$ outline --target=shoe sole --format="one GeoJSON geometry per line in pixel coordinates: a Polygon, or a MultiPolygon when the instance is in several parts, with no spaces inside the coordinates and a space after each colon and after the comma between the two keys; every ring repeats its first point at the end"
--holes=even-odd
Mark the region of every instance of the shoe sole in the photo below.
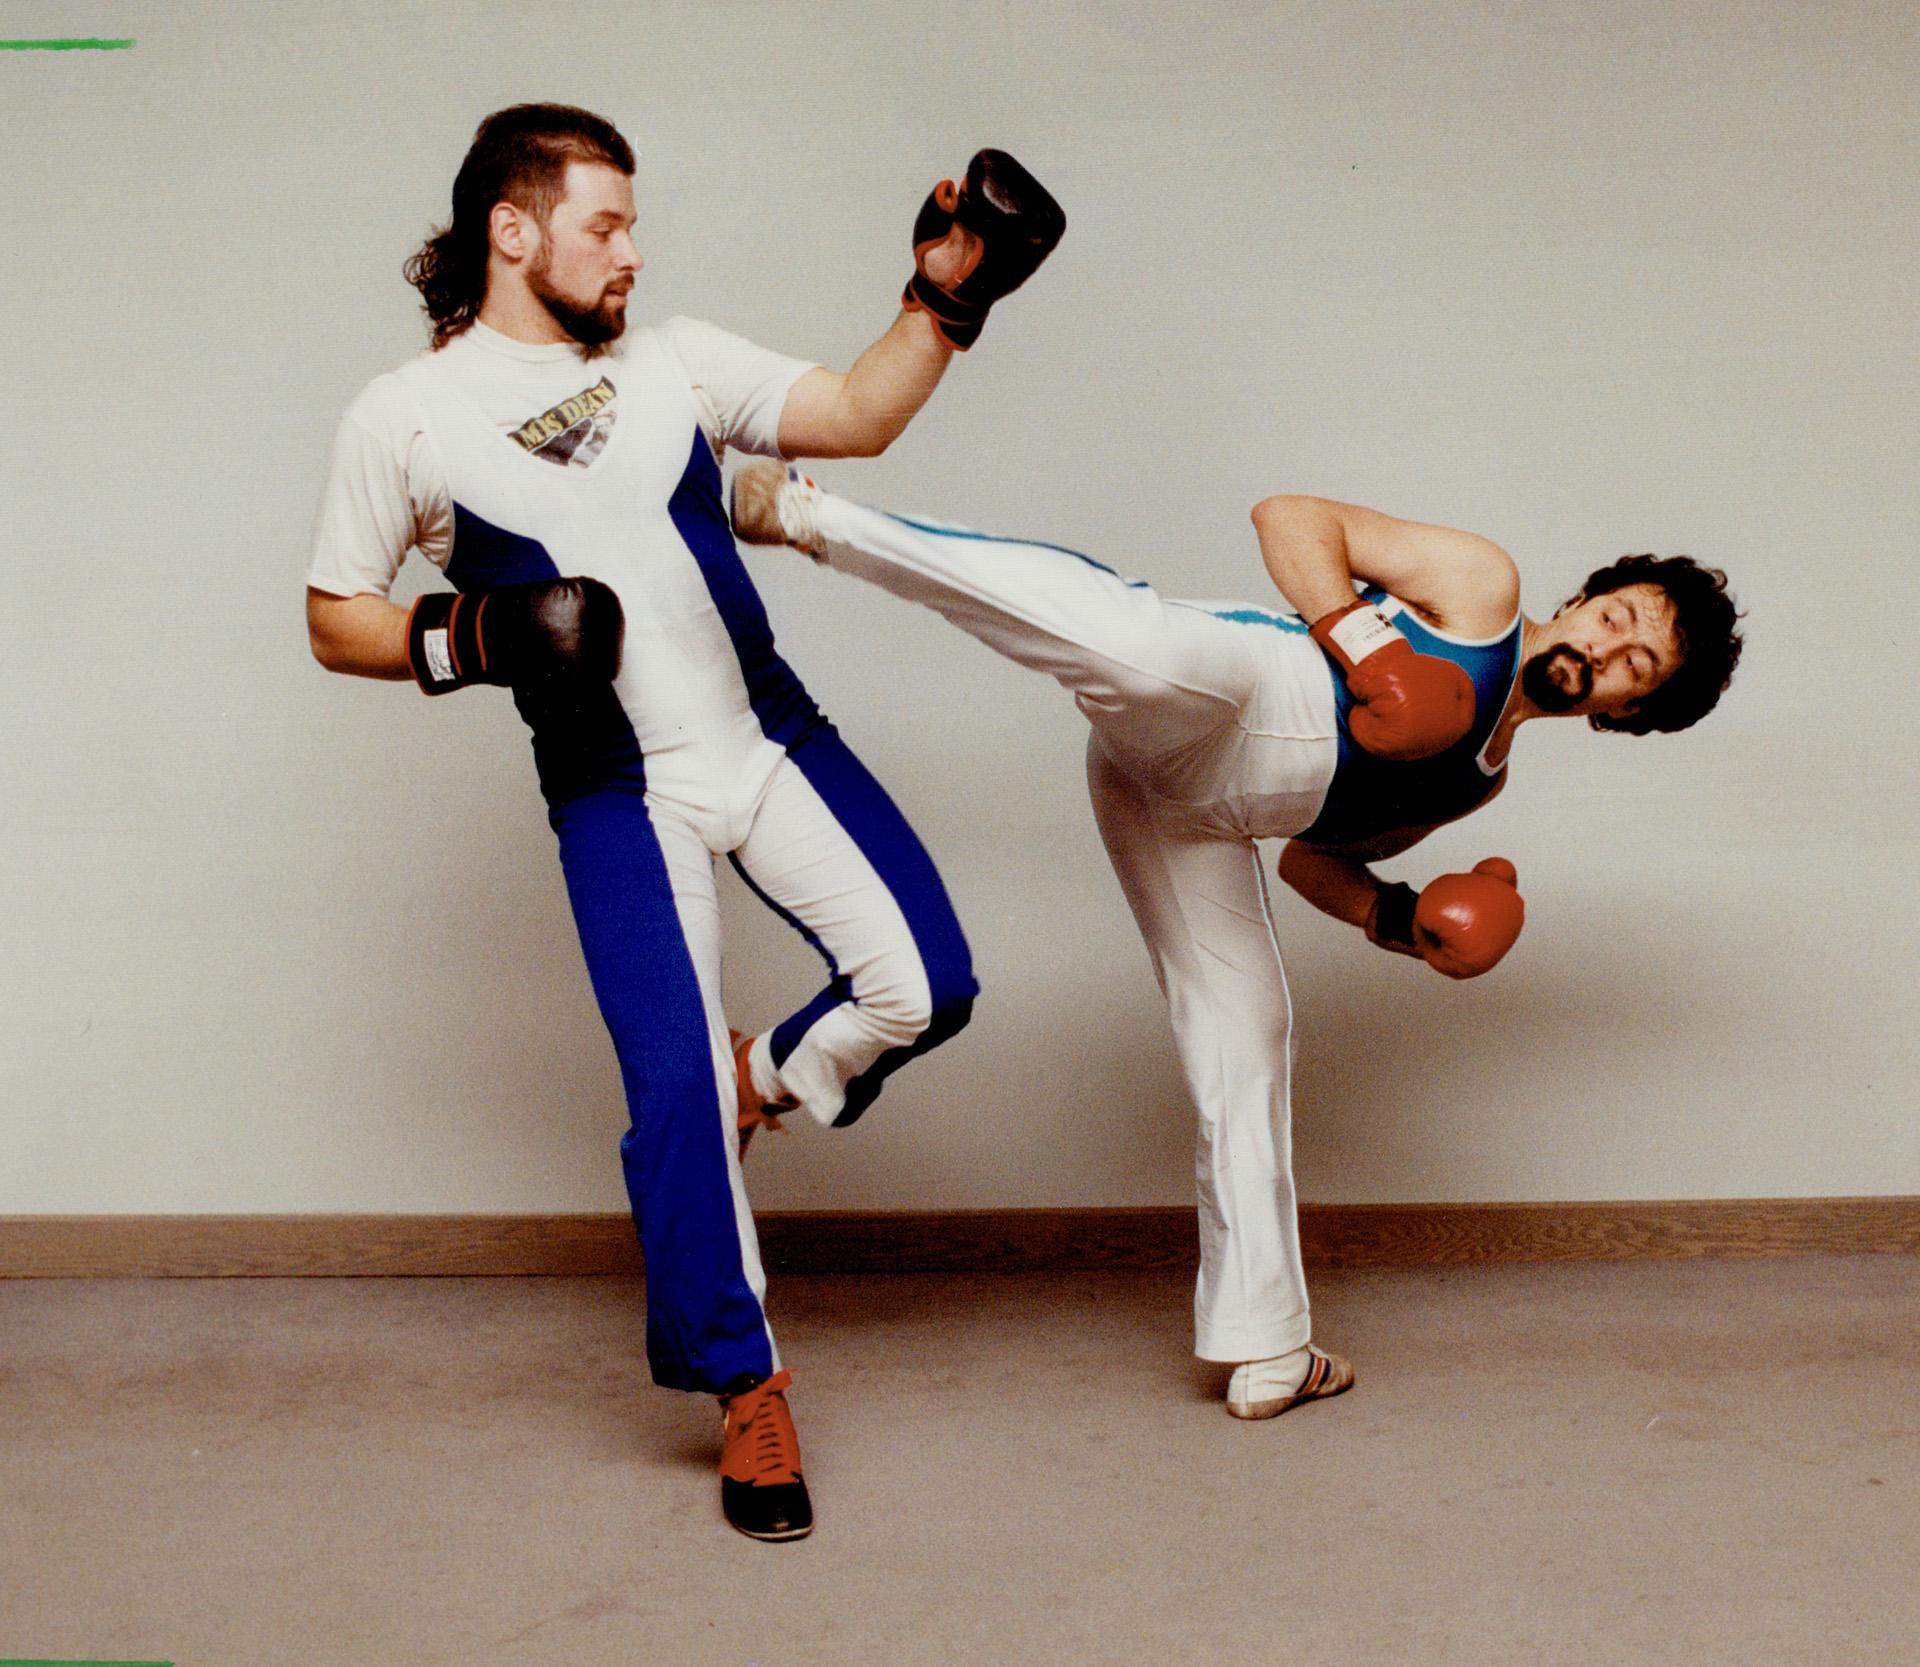
{"type": "Polygon", "coordinates": [[[1307,1380],[1299,1391],[1289,1396],[1249,1403],[1243,1408],[1227,1400],[1226,1409],[1230,1415],[1243,1420],[1254,1421],[1276,1417],[1295,1406],[1309,1401],[1334,1397],[1351,1388],[1356,1380],[1353,1368],[1344,1358],[1311,1348],[1312,1359],[1307,1380]]]}
{"type": "Polygon", "coordinates": [[[808,1537],[813,1531],[811,1523],[806,1527],[775,1532],[757,1532],[743,1527],[737,1523],[728,1524],[744,1536],[765,1543],[783,1543],[808,1537]]]}

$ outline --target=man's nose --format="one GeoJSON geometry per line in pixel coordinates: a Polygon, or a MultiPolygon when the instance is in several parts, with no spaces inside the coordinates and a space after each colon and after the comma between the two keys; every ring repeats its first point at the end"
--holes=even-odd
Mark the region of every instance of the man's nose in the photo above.
{"type": "Polygon", "coordinates": [[[1586,633],[1570,639],[1569,645],[1580,657],[1590,672],[1597,672],[1604,663],[1606,650],[1605,645],[1597,633],[1586,633]]]}
{"type": "Polygon", "coordinates": [[[1594,621],[1576,638],[1577,645],[1590,660],[1599,661],[1624,638],[1624,632],[1613,628],[1604,621],[1594,621]]]}

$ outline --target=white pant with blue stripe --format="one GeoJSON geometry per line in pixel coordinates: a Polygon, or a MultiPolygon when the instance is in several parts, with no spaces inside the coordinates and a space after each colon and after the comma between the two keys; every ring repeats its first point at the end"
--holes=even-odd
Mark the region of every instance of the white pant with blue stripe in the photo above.
{"type": "Polygon", "coordinates": [[[549,812],[588,969],[622,1072],[631,1123],[621,1142],[623,1168],[646,1263],[648,1356],[658,1383],[721,1394],[772,1374],[780,1362],[763,1310],[765,1279],[737,1158],[735,1078],[721,1002],[721,948],[714,862],[724,850],[754,890],[812,943],[828,965],[826,987],[769,1033],[773,1062],[805,1110],[823,1122],[849,1124],[870,1104],[892,1069],[957,1032],[967,1021],[975,990],[967,947],[932,863],[898,810],[824,721],[793,741],[769,773],[742,831],[647,793],[640,762],[581,776],[550,796],[549,812]]]}
{"type": "Polygon", "coordinates": [[[1310,1317],[1298,1239],[1290,1144],[1291,1008],[1255,838],[1287,836],[1308,825],[1323,799],[1338,756],[1332,690],[1325,663],[1298,623],[1267,612],[1172,602],[1075,552],[882,513],[823,493],[814,509],[829,566],[933,609],[998,653],[1059,680],[1093,725],[1086,764],[1097,823],[1168,1003],[1183,1073],[1199,1114],[1196,1157],[1201,1259],[1195,1299],[1196,1353],[1209,1360],[1238,1361],[1284,1354],[1309,1340],[1310,1317]]]}

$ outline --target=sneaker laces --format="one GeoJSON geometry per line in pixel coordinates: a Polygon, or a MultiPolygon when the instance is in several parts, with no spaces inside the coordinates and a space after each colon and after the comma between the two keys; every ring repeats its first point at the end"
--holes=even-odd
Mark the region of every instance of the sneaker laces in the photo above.
{"type": "Polygon", "coordinates": [[[722,1400],[725,1430],[721,1468],[723,1476],[753,1485],[776,1485],[800,1480],[800,1452],[795,1428],[783,1392],[791,1383],[791,1371],[783,1369],[758,1385],[722,1400]]]}

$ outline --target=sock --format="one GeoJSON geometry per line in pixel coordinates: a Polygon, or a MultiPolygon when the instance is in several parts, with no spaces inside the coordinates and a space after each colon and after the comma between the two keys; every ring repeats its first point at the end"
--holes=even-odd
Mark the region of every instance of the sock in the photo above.
{"type": "Polygon", "coordinates": [[[1236,1401],[1257,1402],[1284,1398],[1297,1392],[1304,1383],[1311,1366],[1311,1350],[1304,1344],[1290,1353],[1237,1365],[1229,1383],[1228,1396],[1236,1401]]]}

